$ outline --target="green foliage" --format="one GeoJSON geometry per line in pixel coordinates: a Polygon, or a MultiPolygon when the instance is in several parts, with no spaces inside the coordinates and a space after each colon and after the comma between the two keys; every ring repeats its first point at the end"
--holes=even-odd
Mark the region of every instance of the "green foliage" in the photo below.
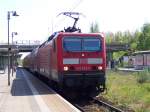
{"type": "Polygon", "coordinates": [[[117,43],[129,43],[133,37],[134,36],[130,33],[132,32],[127,31],[125,32],[121,32],[120,31],[116,32],[114,35],[113,33],[114,36],[112,38],[112,42],[117,43]]]}
{"type": "Polygon", "coordinates": [[[142,33],[139,37],[139,40],[137,49],[140,50],[144,50],[144,46],[146,45],[144,45],[145,41],[145,38],[143,34],[142,33]]]}
{"type": "Polygon", "coordinates": [[[139,40],[138,40],[142,33],[137,30],[137,31],[134,32],[130,42],[130,47],[132,51],[136,51],[138,46],[139,46],[139,40]]]}
{"type": "Polygon", "coordinates": [[[99,32],[99,27],[97,22],[93,23],[92,21],[90,28],[90,32],[92,33],[96,33],[99,32]]]}
{"type": "Polygon", "coordinates": [[[130,45],[130,46],[132,50],[136,50],[136,49],[138,45],[136,42],[132,42],[130,45]]]}
{"type": "Polygon", "coordinates": [[[120,51],[119,52],[115,52],[113,53],[113,57],[116,61],[117,60],[125,54],[128,52],[126,51],[120,51]]]}
{"type": "Polygon", "coordinates": [[[148,69],[143,70],[145,71],[139,72],[137,79],[137,82],[141,84],[143,83],[150,82],[150,71],[149,73],[148,69]]]}
{"type": "Polygon", "coordinates": [[[147,23],[143,25],[142,29],[142,33],[139,37],[138,42],[139,40],[138,46],[138,50],[149,50],[150,48],[150,43],[149,45],[150,41],[150,24],[148,23],[147,23]]]}
{"type": "MultiPolygon", "coordinates": [[[[139,50],[149,50],[150,48],[150,23],[146,23],[142,26],[141,30],[142,29],[141,31],[136,30],[135,32],[126,31],[124,32],[119,31],[115,33],[109,32],[106,33],[106,43],[121,43],[126,44],[127,42],[130,46],[132,52],[139,50]]],[[[96,22],[94,23],[92,23],[90,28],[90,32],[96,33],[94,32],[99,32],[99,30],[98,23],[96,22]]]]}
{"type": "Polygon", "coordinates": [[[118,31],[115,35],[113,41],[114,42],[122,43],[122,36],[123,36],[122,32],[118,31]]]}
{"type": "Polygon", "coordinates": [[[107,72],[107,87],[108,91],[107,94],[103,95],[103,96],[111,101],[117,105],[123,107],[127,107],[131,108],[136,112],[150,112],[150,82],[148,82],[141,84],[137,83],[137,75],[139,75],[136,71],[135,73],[127,72],[121,72],[109,71],[111,72],[107,72]]]}
{"type": "Polygon", "coordinates": [[[123,42],[127,43],[131,43],[132,36],[131,32],[127,31],[125,32],[124,33],[123,38],[123,42]]]}
{"type": "Polygon", "coordinates": [[[108,32],[104,35],[106,35],[106,43],[112,43],[112,39],[114,38],[114,34],[112,32],[108,32]]]}

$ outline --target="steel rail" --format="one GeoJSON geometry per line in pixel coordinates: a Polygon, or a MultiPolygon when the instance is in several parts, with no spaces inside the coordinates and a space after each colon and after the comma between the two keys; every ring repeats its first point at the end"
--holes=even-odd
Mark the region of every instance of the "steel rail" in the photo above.
{"type": "Polygon", "coordinates": [[[85,112],[85,110],[77,104],[73,104],[74,106],[82,112],[85,112]]]}
{"type": "Polygon", "coordinates": [[[105,107],[111,111],[112,112],[124,112],[124,111],[116,107],[112,106],[112,105],[100,100],[95,99],[93,98],[94,103],[98,103],[96,104],[101,105],[105,107]]]}

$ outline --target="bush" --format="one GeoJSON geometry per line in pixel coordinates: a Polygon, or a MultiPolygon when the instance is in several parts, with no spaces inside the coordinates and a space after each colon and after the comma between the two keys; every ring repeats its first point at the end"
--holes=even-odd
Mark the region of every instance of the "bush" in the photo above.
{"type": "Polygon", "coordinates": [[[140,83],[150,82],[150,73],[148,69],[144,69],[143,71],[138,73],[138,75],[137,82],[140,83]]]}

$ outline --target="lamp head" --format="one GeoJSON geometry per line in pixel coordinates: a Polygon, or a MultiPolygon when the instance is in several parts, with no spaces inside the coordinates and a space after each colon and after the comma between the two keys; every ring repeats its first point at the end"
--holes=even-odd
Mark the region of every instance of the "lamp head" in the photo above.
{"type": "Polygon", "coordinates": [[[12,36],[17,35],[19,34],[16,32],[12,32],[12,36]]]}
{"type": "Polygon", "coordinates": [[[14,35],[18,35],[18,33],[16,32],[14,32],[14,35]]]}
{"type": "Polygon", "coordinates": [[[15,12],[17,11],[13,11],[12,16],[20,16],[15,12]]]}

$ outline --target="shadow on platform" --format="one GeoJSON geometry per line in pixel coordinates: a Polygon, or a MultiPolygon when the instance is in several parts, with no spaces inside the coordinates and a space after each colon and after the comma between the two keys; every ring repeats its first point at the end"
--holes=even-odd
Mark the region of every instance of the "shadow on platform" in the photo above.
{"type": "Polygon", "coordinates": [[[26,77],[30,77],[29,80],[32,85],[32,86],[31,88],[31,85],[27,83],[26,79],[21,71],[21,69],[17,69],[16,74],[16,78],[13,80],[11,90],[11,95],[14,96],[25,96],[36,95],[40,95],[53,94],[57,94],[55,93],[49,89],[38,79],[30,74],[24,74],[28,76],[26,77]],[[31,90],[32,87],[34,87],[35,89],[31,90]],[[33,93],[34,91],[34,95],[33,93]],[[35,90],[36,88],[36,91],[35,90]]]}

